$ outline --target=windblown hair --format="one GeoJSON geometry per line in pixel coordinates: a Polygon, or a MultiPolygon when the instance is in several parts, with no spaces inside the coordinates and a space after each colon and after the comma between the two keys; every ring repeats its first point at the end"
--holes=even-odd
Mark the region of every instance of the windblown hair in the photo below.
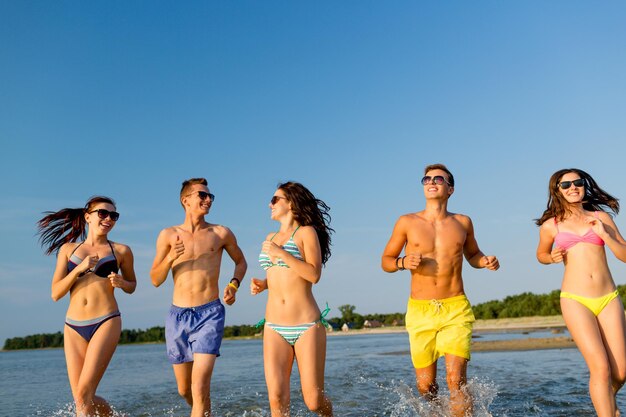
{"type": "Polygon", "coordinates": [[[37,222],[39,239],[41,246],[45,248],[45,253],[48,255],[59,250],[63,244],[85,238],[86,234],[86,222],[84,214],[92,210],[95,205],[99,203],[107,203],[115,206],[114,200],[108,197],[102,196],[94,196],[89,199],[83,208],[65,208],[56,212],[44,212],[45,216],[37,222]]]}
{"type": "Polygon", "coordinates": [[[199,178],[193,178],[186,180],[182,183],[182,185],[180,193],[180,201],[184,208],[184,206],[182,202],[183,197],[189,194],[189,191],[193,185],[198,184],[208,186],[207,180],[204,178],[199,178]]]}
{"type": "Polygon", "coordinates": [[[306,187],[299,183],[290,181],[278,185],[277,188],[283,191],[288,201],[291,202],[292,212],[296,221],[303,226],[312,226],[316,231],[320,245],[322,259],[322,263],[325,265],[331,255],[331,233],[335,232],[330,226],[331,217],[329,213],[330,208],[326,203],[321,200],[316,198],[306,187]]]}
{"type": "Polygon", "coordinates": [[[535,219],[535,224],[539,226],[549,219],[554,217],[558,221],[562,221],[567,214],[570,213],[569,204],[562,194],[559,190],[559,185],[563,176],[568,173],[573,173],[578,174],[580,178],[584,180],[584,190],[583,209],[590,211],[601,211],[604,207],[610,210],[615,214],[619,214],[619,203],[618,199],[612,196],[599,187],[595,180],[587,172],[574,168],[562,169],[554,173],[549,180],[548,199],[547,207],[540,218],[535,219]]]}
{"type": "Polygon", "coordinates": [[[448,176],[448,182],[451,187],[454,187],[455,182],[454,181],[454,177],[453,175],[444,164],[436,163],[438,164],[432,164],[425,167],[424,171],[424,175],[426,175],[429,171],[438,169],[444,171],[448,176]]]}

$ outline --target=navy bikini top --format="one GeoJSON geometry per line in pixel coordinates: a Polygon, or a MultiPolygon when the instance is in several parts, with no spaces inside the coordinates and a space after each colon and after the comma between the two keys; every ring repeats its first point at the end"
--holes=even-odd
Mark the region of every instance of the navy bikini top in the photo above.
{"type": "MultiPolygon", "coordinates": [[[[80,276],[84,275],[89,272],[91,272],[103,278],[107,278],[109,274],[113,272],[118,273],[119,268],[113,247],[110,241],[108,241],[112,254],[103,258],[99,259],[95,267],[84,272],[80,276]]],[[[67,269],[69,274],[76,267],[84,260],[73,254],[84,242],[81,242],[72,252],[68,261],[67,269]]]]}

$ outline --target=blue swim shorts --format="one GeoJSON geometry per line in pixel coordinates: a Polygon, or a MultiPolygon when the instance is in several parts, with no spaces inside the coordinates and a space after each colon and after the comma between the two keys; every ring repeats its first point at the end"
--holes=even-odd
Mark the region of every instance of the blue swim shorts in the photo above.
{"type": "Polygon", "coordinates": [[[166,320],[165,333],[167,353],[170,363],[177,364],[192,362],[194,353],[213,354],[220,357],[219,351],[224,333],[225,310],[220,300],[218,299],[200,306],[183,308],[172,305],[166,320]]]}

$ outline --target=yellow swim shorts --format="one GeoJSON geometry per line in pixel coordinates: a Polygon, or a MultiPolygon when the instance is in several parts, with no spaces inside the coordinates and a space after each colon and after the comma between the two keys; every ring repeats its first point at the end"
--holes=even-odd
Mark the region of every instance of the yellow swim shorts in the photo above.
{"type": "Polygon", "coordinates": [[[450,354],[470,360],[470,349],[472,329],[475,319],[469,302],[465,294],[440,300],[420,300],[409,298],[406,316],[406,328],[409,335],[412,361],[415,368],[424,368],[434,363],[439,357],[450,354]]]}

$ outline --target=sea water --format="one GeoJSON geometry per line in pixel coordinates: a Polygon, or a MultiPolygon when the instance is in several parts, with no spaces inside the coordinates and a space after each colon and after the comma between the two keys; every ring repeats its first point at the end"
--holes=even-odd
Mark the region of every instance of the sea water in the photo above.
{"type": "MultiPolygon", "coordinates": [[[[595,416],[588,394],[588,371],[577,348],[532,351],[474,352],[468,368],[468,388],[474,400],[474,417],[595,416]]],[[[405,333],[329,337],[326,367],[326,390],[333,403],[336,417],[361,417],[390,416],[442,417],[446,415],[445,370],[440,362],[438,374],[442,403],[437,405],[424,402],[416,393],[415,378],[408,351],[409,341],[405,333]]],[[[189,415],[189,408],[177,393],[175,380],[162,344],[119,345],[97,392],[109,401],[119,416],[174,417],[189,415]]],[[[62,349],[0,352],[0,416],[46,416],[73,417],[73,408],[62,349]]],[[[262,342],[258,340],[225,340],[212,378],[212,402],[214,416],[268,417],[269,411],[262,361],[262,342]]],[[[312,416],[302,401],[297,370],[294,365],[291,388],[292,416],[312,416]]],[[[529,335],[509,335],[505,338],[526,337],[550,337],[549,333],[533,333],[529,335]]],[[[485,334],[480,340],[493,340],[503,337],[497,334],[485,334]]],[[[623,399],[618,395],[618,406],[623,399]]]]}

